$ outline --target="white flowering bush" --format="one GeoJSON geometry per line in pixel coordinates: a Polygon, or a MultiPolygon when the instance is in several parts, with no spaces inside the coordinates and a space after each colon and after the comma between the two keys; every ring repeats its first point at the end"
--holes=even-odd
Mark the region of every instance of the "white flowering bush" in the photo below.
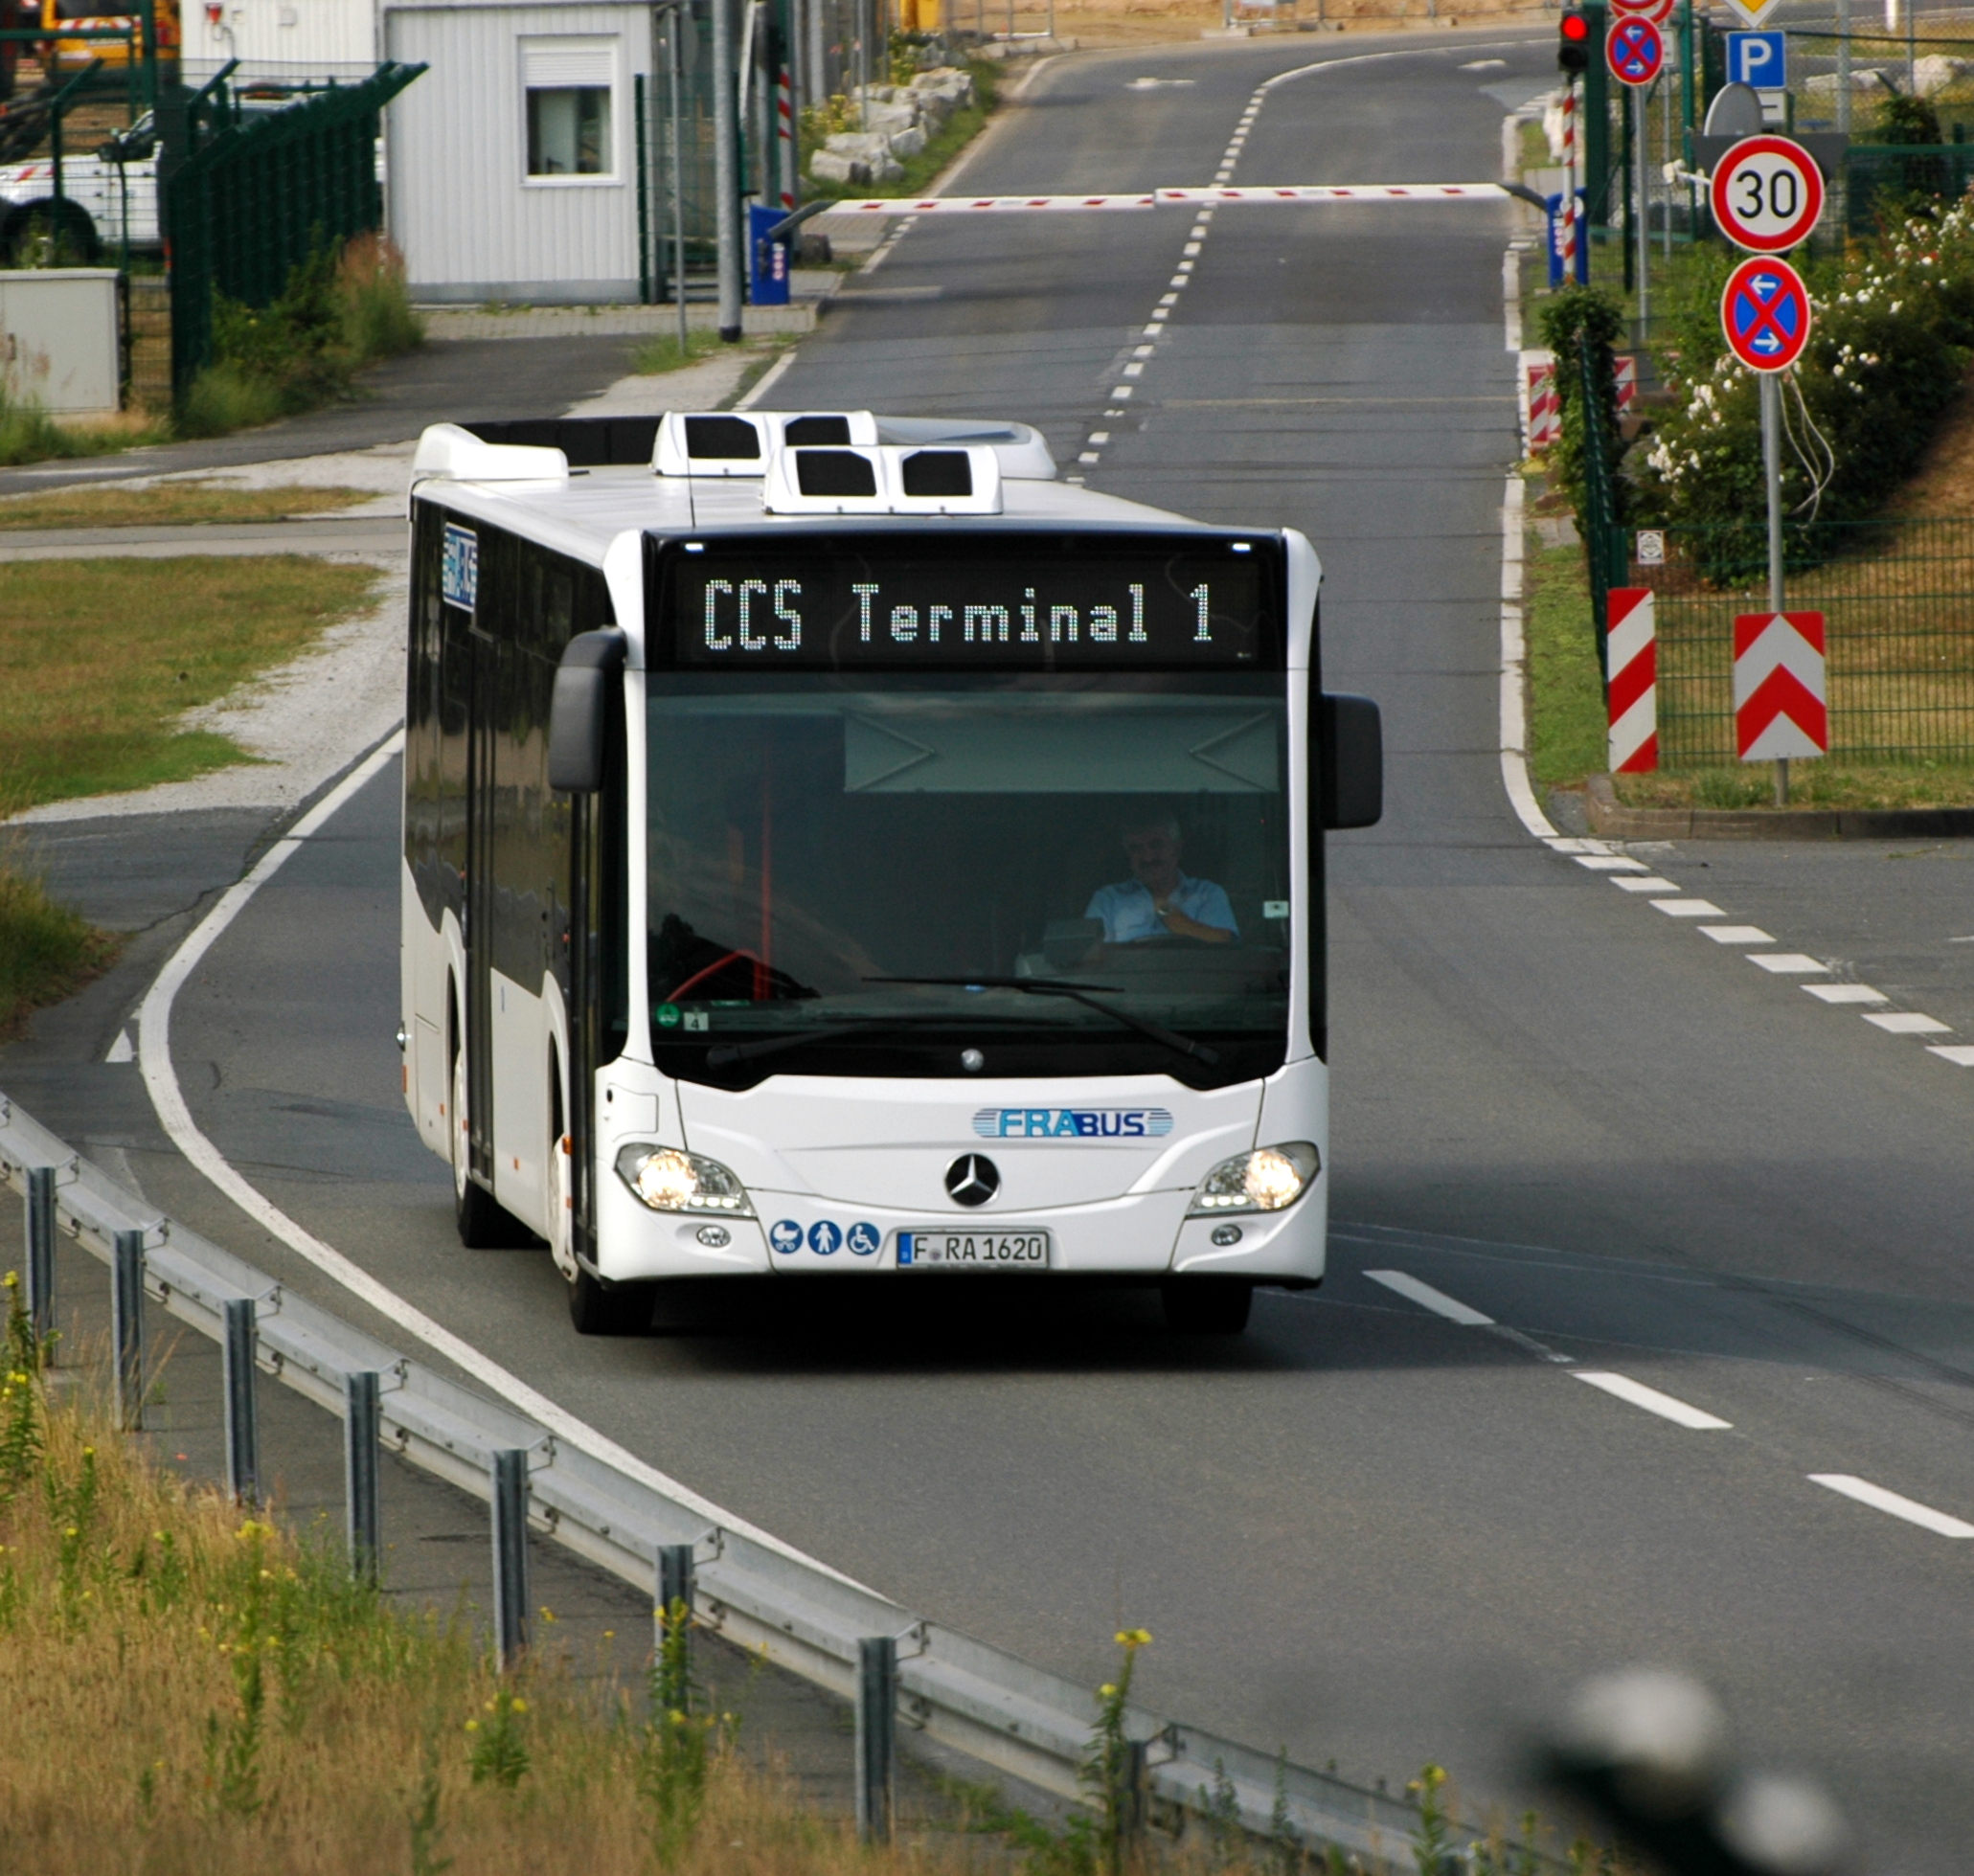
{"type": "MultiPolygon", "coordinates": [[[[1974,352],[1974,202],[1963,201],[1933,219],[1913,218],[1842,260],[1807,271],[1815,322],[1810,343],[1795,373],[1803,406],[1786,397],[1791,426],[1813,461],[1820,455],[1802,419],[1805,409],[1835,461],[1821,491],[1792,447],[1783,448],[1782,499],[1806,558],[1830,551],[1833,526],[1872,515],[1913,469],[1961,386],[1974,352]]],[[[1628,463],[1640,518],[1759,531],[1765,516],[1756,376],[1726,352],[1718,323],[1718,293],[1735,258],[1723,256],[1661,358],[1662,371],[1680,399],[1628,463]]],[[[1740,558],[1724,540],[1720,549],[1731,562],[1740,558]]]]}

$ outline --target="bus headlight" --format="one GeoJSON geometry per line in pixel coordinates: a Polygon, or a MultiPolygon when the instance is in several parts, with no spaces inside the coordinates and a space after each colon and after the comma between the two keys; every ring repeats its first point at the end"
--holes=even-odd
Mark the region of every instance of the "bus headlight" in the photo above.
{"type": "Polygon", "coordinates": [[[728,1168],[715,1161],[678,1149],[631,1142],[621,1149],[614,1164],[621,1178],[648,1209],[663,1212],[752,1217],[752,1208],[740,1180],[728,1168]]]}
{"type": "Polygon", "coordinates": [[[1304,1193],[1320,1169],[1320,1156],[1314,1143],[1296,1141],[1261,1148],[1225,1161],[1214,1166],[1201,1182],[1187,1215],[1201,1216],[1237,1212],[1274,1212],[1287,1208],[1304,1193]]]}

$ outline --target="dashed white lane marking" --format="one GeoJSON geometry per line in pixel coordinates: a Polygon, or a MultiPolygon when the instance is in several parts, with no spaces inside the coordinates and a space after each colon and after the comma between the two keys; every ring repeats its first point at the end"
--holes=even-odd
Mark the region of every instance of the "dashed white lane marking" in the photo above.
{"type": "Polygon", "coordinates": [[[1867,1013],[1864,1020],[1892,1034],[1942,1034],[1951,1032],[1950,1026],[1924,1014],[1914,1012],[1867,1013]]]}
{"type": "Polygon", "coordinates": [[[1944,1537],[1955,1539],[1974,1538],[1974,1525],[1849,1474],[1807,1474],[1809,1480],[1845,1497],[1944,1537]]]}
{"type": "Polygon", "coordinates": [[[1682,889],[1674,882],[1653,874],[1642,877],[1625,875],[1613,875],[1609,882],[1621,891],[1635,893],[1651,893],[1677,894],[1682,889]]]}
{"type": "Polygon", "coordinates": [[[1946,1046],[1928,1045],[1927,1052],[1961,1067],[1974,1067],[1974,1047],[1962,1045],[1946,1046]]]}
{"type": "Polygon", "coordinates": [[[1427,1283],[1403,1272],[1389,1270],[1366,1270],[1364,1276],[1447,1320],[1465,1326],[1495,1326],[1494,1319],[1448,1296],[1427,1283]]]}
{"type": "Polygon", "coordinates": [[[1686,918],[1722,918],[1726,915],[1721,908],[1705,899],[1695,898],[1658,898],[1650,901],[1656,909],[1670,916],[1686,918]]]}
{"type": "Polygon", "coordinates": [[[1716,943],[1727,945],[1759,945],[1776,943],[1776,939],[1760,928],[1750,925],[1710,925],[1696,928],[1705,936],[1716,943]]]}
{"type": "Polygon", "coordinates": [[[1761,956],[1750,956],[1749,961],[1773,974],[1789,975],[1827,974],[1829,967],[1817,960],[1802,953],[1780,953],[1761,956]]]}
{"type": "Polygon", "coordinates": [[[1841,983],[1829,984],[1805,984],[1799,986],[1807,994],[1828,1005],[1878,1005],[1891,1001],[1884,993],[1865,984],[1841,983]]]}
{"type": "Polygon", "coordinates": [[[1593,871],[1644,873],[1650,870],[1643,863],[1623,856],[1605,854],[1579,854],[1572,856],[1579,866],[1593,871]]]}
{"type": "Polygon", "coordinates": [[[135,1060],[135,1051],[128,1029],[121,1029],[104,1057],[105,1062],[111,1064],[128,1063],[135,1060]]]}
{"type": "Polygon", "coordinates": [[[1732,1423],[1657,1390],[1615,1372],[1575,1369],[1576,1378],[1627,1403],[1691,1430],[1731,1430],[1732,1423]]]}

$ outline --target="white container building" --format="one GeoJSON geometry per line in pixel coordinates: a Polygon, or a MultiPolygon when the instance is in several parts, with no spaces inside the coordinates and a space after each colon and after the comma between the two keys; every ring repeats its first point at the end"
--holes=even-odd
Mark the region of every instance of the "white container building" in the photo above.
{"type": "Polygon", "coordinates": [[[413,0],[385,9],[382,57],[429,66],[427,72],[389,106],[389,232],[405,254],[412,297],[424,304],[633,302],[640,286],[633,77],[653,71],[652,11],[647,4],[512,4],[511,0],[413,0]]]}

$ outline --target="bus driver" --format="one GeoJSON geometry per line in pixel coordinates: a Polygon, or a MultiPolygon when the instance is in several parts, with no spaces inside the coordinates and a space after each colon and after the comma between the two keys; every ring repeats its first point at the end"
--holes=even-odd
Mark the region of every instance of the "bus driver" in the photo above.
{"type": "Polygon", "coordinates": [[[1104,943],[1128,944],[1169,935],[1209,943],[1223,943],[1238,939],[1238,928],[1226,893],[1219,885],[1182,873],[1179,864],[1183,842],[1177,818],[1161,811],[1127,824],[1121,831],[1133,878],[1100,888],[1093,895],[1083,916],[1102,920],[1104,943]]]}

